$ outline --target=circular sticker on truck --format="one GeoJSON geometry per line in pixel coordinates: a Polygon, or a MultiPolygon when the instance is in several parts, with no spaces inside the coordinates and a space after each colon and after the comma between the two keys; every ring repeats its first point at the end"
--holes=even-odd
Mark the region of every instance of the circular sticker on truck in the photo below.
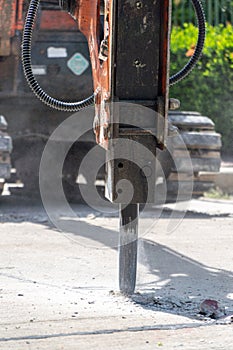
{"type": "Polygon", "coordinates": [[[87,59],[80,53],[76,53],[68,60],[67,65],[68,67],[74,74],[79,76],[80,75],[84,73],[89,66],[89,63],[87,59]]]}

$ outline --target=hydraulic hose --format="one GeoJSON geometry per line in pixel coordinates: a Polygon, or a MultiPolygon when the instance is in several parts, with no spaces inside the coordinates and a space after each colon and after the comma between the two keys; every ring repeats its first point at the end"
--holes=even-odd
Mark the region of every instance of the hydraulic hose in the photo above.
{"type": "Polygon", "coordinates": [[[27,14],[24,29],[22,45],[22,63],[25,76],[28,83],[30,87],[36,96],[44,103],[50,107],[63,111],[72,112],[78,111],[94,103],[94,94],[87,98],[81,101],[75,102],[66,102],[58,100],[50,96],[42,89],[37,81],[34,76],[32,71],[31,54],[31,47],[33,27],[35,22],[36,17],[40,2],[40,0],[31,0],[27,14]]]}
{"type": "MultiPolygon", "coordinates": [[[[54,108],[58,110],[72,112],[78,111],[94,103],[95,96],[94,94],[85,99],[81,101],[73,102],[67,102],[58,100],[50,96],[42,89],[37,81],[34,76],[32,71],[31,54],[32,32],[40,2],[40,0],[31,0],[26,18],[24,29],[22,45],[22,63],[25,76],[28,83],[30,87],[36,96],[44,103],[50,107],[54,108]]],[[[200,58],[204,46],[205,38],[205,17],[203,8],[200,0],[192,0],[198,24],[198,38],[195,50],[193,55],[185,66],[177,73],[170,77],[169,81],[169,85],[171,86],[177,83],[186,77],[192,70],[200,58]]]]}
{"type": "Polygon", "coordinates": [[[206,29],[205,22],[205,16],[201,1],[199,0],[192,0],[192,2],[195,12],[197,18],[198,26],[198,38],[195,50],[193,55],[185,66],[177,73],[170,77],[169,81],[169,85],[171,86],[177,83],[186,77],[192,70],[200,58],[204,46],[206,29]]]}

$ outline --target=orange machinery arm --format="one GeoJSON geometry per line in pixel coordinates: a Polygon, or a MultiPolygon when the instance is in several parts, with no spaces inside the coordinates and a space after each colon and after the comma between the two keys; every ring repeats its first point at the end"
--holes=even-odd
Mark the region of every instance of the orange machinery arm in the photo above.
{"type": "Polygon", "coordinates": [[[110,118],[110,114],[107,103],[111,98],[111,55],[108,53],[111,51],[110,32],[112,29],[111,15],[112,11],[111,7],[113,2],[105,1],[104,18],[104,38],[100,44],[100,37],[99,39],[100,27],[100,0],[76,0],[74,10],[69,11],[74,19],[77,21],[79,30],[84,34],[87,39],[89,49],[92,68],[93,82],[95,98],[95,110],[96,110],[94,122],[94,131],[96,135],[96,142],[107,149],[107,143],[108,139],[107,134],[110,118]]]}

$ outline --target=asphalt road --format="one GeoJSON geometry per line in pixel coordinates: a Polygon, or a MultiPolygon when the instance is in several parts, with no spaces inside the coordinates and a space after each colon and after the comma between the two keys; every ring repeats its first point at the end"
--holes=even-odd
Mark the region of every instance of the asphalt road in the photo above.
{"type": "Polygon", "coordinates": [[[83,205],[73,205],[74,215],[70,217],[58,206],[56,215],[49,218],[40,201],[15,196],[6,196],[0,198],[0,233],[1,237],[0,254],[0,349],[47,349],[52,350],[71,349],[170,349],[232,349],[233,337],[233,327],[231,316],[233,312],[233,244],[232,233],[233,223],[232,202],[204,201],[194,201],[179,207],[152,207],[144,211],[140,220],[139,256],[136,292],[132,297],[125,297],[118,292],[118,268],[117,249],[118,221],[117,212],[110,212],[105,208],[93,209],[83,205]],[[216,300],[218,304],[216,315],[202,315],[200,305],[206,299],[216,300]]]}

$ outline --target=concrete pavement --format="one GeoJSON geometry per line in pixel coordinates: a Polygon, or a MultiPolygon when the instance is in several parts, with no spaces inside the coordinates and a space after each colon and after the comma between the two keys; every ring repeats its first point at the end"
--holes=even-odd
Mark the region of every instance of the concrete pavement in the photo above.
{"type": "Polygon", "coordinates": [[[232,231],[233,221],[232,212],[228,210],[220,215],[207,210],[200,212],[201,205],[208,206],[208,202],[198,201],[189,204],[199,208],[191,210],[185,216],[181,209],[173,211],[170,207],[161,212],[161,207],[150,208],[141,217],[141,236],[139,244],[139,259],[136,292],[131,298],[119,295],[117,279],[117,250],[115,245],[117,233],[118,219],[116,215],[101,215],[86,206],[73,206],[78,215],[76,221],[71,217],[66,235],[52,226],[40,204],[5,197],[0,202],[1,216],[0,233],[1,237],[0,254],[0,349],[47,349],[57,350],[64,349],[167,349],[231,349],[233,338],[231,319],[233,312],[233,263],[232,252],[233,248],[232,231]],[[206,299],[216,299],[223,312],[218,320],[200,315],[200,303],[206,299]],[[71,231],[74,226],[79,227],[80,232],[71,231]]]}

